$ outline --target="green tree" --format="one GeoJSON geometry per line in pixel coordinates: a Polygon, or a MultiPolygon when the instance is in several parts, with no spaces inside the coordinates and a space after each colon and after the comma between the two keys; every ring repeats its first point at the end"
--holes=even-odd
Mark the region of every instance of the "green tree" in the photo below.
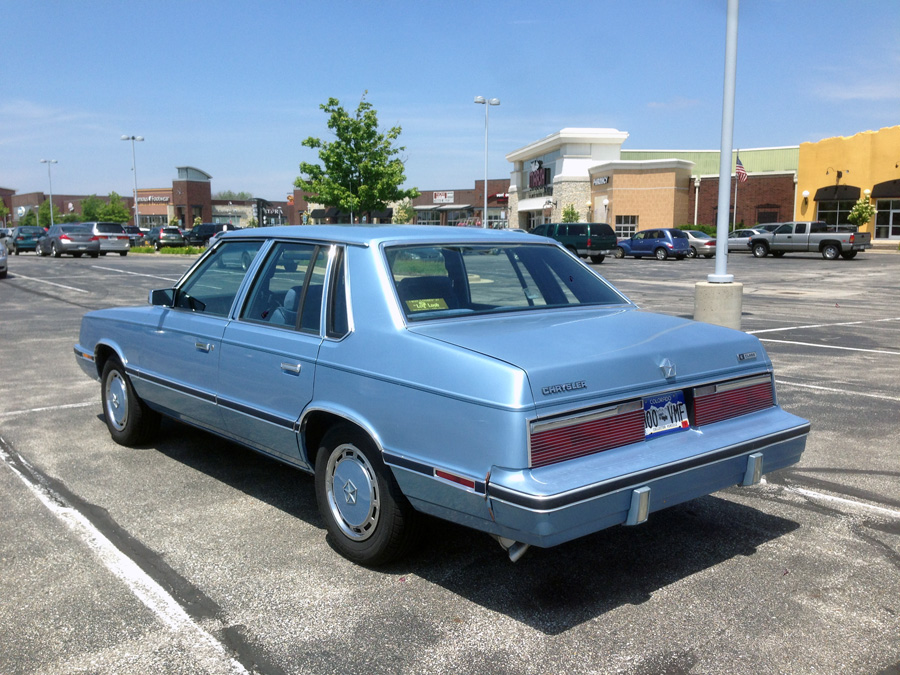
{"type": "Polygon", "coordinates": [[[100,212],[106,205],[105,201],[99,198],[95,195],[90,195],[81,201],[82,219],[88,222],[102,220],[100,216],[100,212]]]}
{"type": "MultiPolygon", "coordinates": [[[[50,210],[51,206],[49,200],[45,200],[39,207],[38,212],[38,223],[41,227],[48,228],[51,226],[51,219],[50,210]]],[[[53,209],[53,222],[61,222],[61,214],[58,208],[54,204],[53,209]]]]}
{"type": "Polygon", "coordinates": [[[6,206],[2,198],[0,198],[0,219],[5,225],[6,219],[10,213],[10,210],[6,206]]]}
{"type": "Polygon", "coordinates": [[[25,215],[21,217],[18,223],[21,226],[35,226],[38,224],[36,215],[33,209],[30,209],[25,215]]]}
{"type": "Polygon", "coordinates": [[[876,213],[876,209],[867,198],[864,197],[859,199],[851,210],[848,216],[848,221],[860,228],[868,223],[876,213]]]}
{"type": "Polygon", "coordinates": [[[419,191],[415,188],[401,189],[400,185],[406,180],[404,162],[397,157],[406,147],[393,145],[402,132],[401,127],[395,126],[382,133],[378,129],[377,114],[372,105],[366,101],[364,95],[352,117],[335,98],[329,98],[327,103],[318,106],[330,116],[327,125],[335,135],[335,141],[324,141],[310,136],[301,143],[306,147],[317,150],[322,165],[304,162],[299,165],[301,175],[293,184],[309,195],[309,200],[356,214],[384,210],[388,203],[418,197],[419,191]]]}
{"type": "Polygon", "coordinates": [[[114,191],[109,194],[109,201],[100,208],[97,220],[123,223],[128,221],[131,216],[131,211],[127,208],[119,195],[114,191]]]}
{"type": "Polygon", "coordinates": [[[412,222],[415,216],[415,212],[409,199],[406,199],[397,204],[393,211],[392,223],[397,224],[407,224],[412,222]]]}
{"type": "Polygon", "coordinates": [[[250,193],[245,191],[235,192],[231,190],[224,190],[213,195],[212,199],[223,200],[231,200],[244,201],[251,200],[255,197],[250,193]]]}
{"type": "Polygon", "coordinates": [[[569,204],[564,208],[562,215],[562,223],[572,223],[579,222],[580,218],[578,212],[575,208],[573,204],[569,204]]]}

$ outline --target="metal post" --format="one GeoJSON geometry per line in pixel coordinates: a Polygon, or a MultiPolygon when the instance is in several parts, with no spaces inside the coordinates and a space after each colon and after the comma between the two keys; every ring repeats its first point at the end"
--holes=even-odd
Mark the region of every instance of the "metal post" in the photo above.
{"type": "Polygon", "coordinates": [[[478,96],[473,100],[477,104],[481,104],[485,105],[485,154],[484,161],[485,167],[483,211],[482,216],[482,227],[487,228],[487,206],[488,198],[487,194],[488,180],[488,139],[489,117],[489,107],[500,105],[500,100],[496,98],[486,99],[482,96],[478,96]]]}
{"type": "MultiPolygon", "coordinates": [[[[46,163],[48,168],[49,194],[50,215],[51,223],[51,227],[54,226],[53,206],[52,187],[51,164],[59,163],[56,159],[47,160],[42,158],[41,163],[46,163]]],[[[39,221],[35,224],[39,225],[39,221]]]]}
{"type": "Polygon", "coordinates": [[[738,0],[728,0],[726,27],[726,50],[720,161],[718,200],[716,256],[715,274],[708,275],[708,281],[712,283],[729,283],[733,281],[733,275],[727,274],[727,238],[729,229],[728,216],[729,211],[731,164],[733,135],[738,23],[738,0]]]}
{"type": "Polygon", "coordinates": [[[145,140],[142,136],[126,135],[122,135],[120,140],[131,140],[132,145],[133,163],[132,167],[133,175],[134,221],[134,225],[139,228],[139,212],[137,191],[136,166],[135,141],[141,142],[145,140]]]}

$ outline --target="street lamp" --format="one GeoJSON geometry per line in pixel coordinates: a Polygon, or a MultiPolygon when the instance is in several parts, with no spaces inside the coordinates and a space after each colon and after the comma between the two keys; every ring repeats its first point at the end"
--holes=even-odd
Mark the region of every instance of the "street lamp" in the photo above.
{"type": "Polygon", "coordinates": [[[476,96],[473,103],[485,105],[485,169],[484,192],[484,203],[482,219],[482,227],[487,227],[487,203],[488,199],[487,195],[488,183],[488,133],[489,111],[489,106],[499,106],[501,101],[497,98],[486,99],[481,96],[476,96]]]}
{"type": "Polygon", "coordinates": [[[126,135],[122,135],[121,140],[126,141],[130,140],[132,143],[133,165],[132,167],[134,184],[134,190],[133,194],[134,198],[134,225],[139,227],[139,215],[137,189],[136,172],[135,150],[134,141],[143,142],[144,140],[143,136],[126,135]]]}
{"type": "Polygon", "coordinates": [[[42,159],[41,162],[47,164],[48,169],[49,191],[50,213],[51,223],[51,227],[55,224],[53,216],[52,186],[51,165],[59,162],[54,159],[50,160],[42,159]]]}

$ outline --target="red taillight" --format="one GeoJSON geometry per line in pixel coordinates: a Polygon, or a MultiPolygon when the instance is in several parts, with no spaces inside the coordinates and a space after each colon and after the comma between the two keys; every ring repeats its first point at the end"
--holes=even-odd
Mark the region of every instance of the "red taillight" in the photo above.
{"type": "Polygon", "coordinates": [[[531,423],[530,467],[539,467],[583,456],[642,441],[645,436],[643,405],[639,400],[625,403],[591,413],[561,420],[531,423]]]}
{"type": "Polygon", "coordinates": [[[91,237],[90,241],[99,241],[99,237],[96,235],[95,235],[91,237]]]}
{"type": "Polygon", "coordinates": [[[694,422],[698,427],[758,411],[774,406],[774,393],[771,376],[764,375],[699,387],[694,390],[694,422]]]}
{"type": "Polygon", "coordinates": [[[586,244],[589,249],[591,246],[591,241],[590,236],[587,240],[587,244],[586,244]]]}
{"type": "Polygon", "coordinates": [[[855,239],[855,234],[851,234],[849,238],[849,243],[854,243],[855,239]]]}
{"type": "Polygon", "coordinates": [[[67,234],[64,233],[59,236],[60,240],[70,241],[70,239],[67,234]]]}

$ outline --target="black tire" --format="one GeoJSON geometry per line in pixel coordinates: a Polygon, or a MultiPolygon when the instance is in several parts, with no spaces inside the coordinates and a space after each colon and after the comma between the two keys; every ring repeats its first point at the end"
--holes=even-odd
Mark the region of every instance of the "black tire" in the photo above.
{"type": "Polygon", "coordinates": [[[822,246],[821,251],[822,257],[827,260],[836,260],[840,256],[841,252],[840,246],[836,244],[829,243],[822,246]]]}
{"type": "Polygon", "coordinates": [[[858,251],[853,250],[851,251],[846,251],[841,253],[841,257],[846,260],[851,260],[856,257],[858,251]]]}
{"type": "Polygon", "coordinates": [[[623,259],[625,256],[625,252],[623,248],[621,247],[617,247],[614,253],[614,257],[618,259],[623,259]]]}
{"type": "Polygon", "coordinates": [[[755,257],[759,258],[763,258],[767,256],[769,252],[769,249],[767,244],[763,242],[757,242],[752,245],[752,252],[755,257]]]}
{"type": "Polygon", "coordinates": [[[55,243],[55,242],[51,244],[51,252],[52,256],[56,258],[60,258],[62,254],[58,249],[55,243]]]}
{"type": "Polygon", "coordinates": [[[162,247],[161,246],[159,241],[158,240],[155,244],[155,247],[156,251],[160,251],[162,247]]]}
{"type": "Polygon", "coordinates": [[[772,256],[776,258],[780,258],[784,256],[785,255],[785,251],[775,251],[771,252],[772,256]]]}
{"type": "Polygon", "coordinates": [[[315,463],[315,489],[318,508],[335,549],[344,557],[356,563],[368,566],[384,565],[406,554],[417,538],[419,517],[401,492],[393,476],[384,464],[379,452],[369,437],[358,428],[348,424],[341,424],[330,429],[322,439],[315,463]]]}
{"type": "Polygon", "coordinates": [[[695,247],[691,245],[689,252],[686,254],[688,258],[693,258],[697,257],[697,251],[695,247]]]}
{"type": "Polygon", "coordinates": [[[120,251],[120,256],[124,257],[127,256],[128,252],[126,251],[122,251],[121,253],[120,251]]]}
{"type": "Polygon", "coordinates": [[[117,443],[127,446],[133,446],[145,443],[151,439],[158,429],[160,420],[159,414],[149,408],[136,394],[122,364],[117,357],[109,358],[104,366],[101,381],[101,398],[104,418],[112,439],[117,443]]]}
{"type": "Polygon", "coordinates": [[[102,256],[104,256],[108,253],[105,251],[101,251],[100,254],[102,256]]]}
{"type": "Polygon", "coordinates": [[[83,254],[79,252],[75,252],[71,254],[75,258],[80,258],[82,255],[83,254]]]}
{"type": "MultiPolygon", "coordinates": [[[[684,255],[677,255],[675,256],[676,260],[684,260],[686,256],[684,255]]],[[[688,257],[690,257],[689,255],[688,257]]]]}
{"type": "Polygon", "coordinates": [[[89,253],[90,257],[95,259],[99,257],[99,253],[93,252],[95,253],[89,253]]]}
{"type": "Polygon", "coordinates": [[[14,247],[12,250],[14,255],[18,256],[19,255],[19,251],[17,247],[14,247]]]}
{"type": "Polygon", "coordinates": [[[605,257],[604,255],[591,255],[590,258],[591,262],[595,264],[600,264],[604,261],[605,257]]]}
{"type": "Polygon", "coordinates": [[[36,255],[39,257],[43,257],[44,254],[43,253],[40,247],[37,247],[35,250],[36,255]]]}
{"type": "Polygon", "coordinates": [[[654,254],[657,260],[666,260],[668,257],[668,253],[666,249],[662,247],[658,247],[654,252],[654,254]]]}

